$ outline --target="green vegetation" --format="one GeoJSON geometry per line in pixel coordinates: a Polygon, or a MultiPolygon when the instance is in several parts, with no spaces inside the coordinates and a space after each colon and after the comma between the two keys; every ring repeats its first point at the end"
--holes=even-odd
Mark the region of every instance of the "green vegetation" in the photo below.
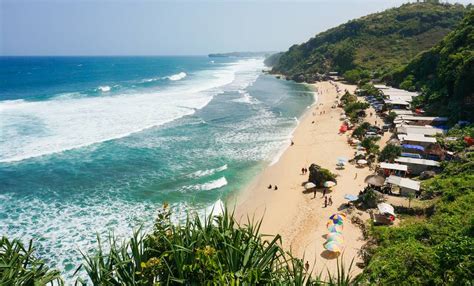
{"type": "Polygon", "coordinates": [[[31,240],[26,248],[24,244],[17,240],[8,240],[5,236],[0,239],[0,285],[45,285],[49,283],[56,283],[53,285],[64,285],[58,270],[50,270],[43,261],[34,256],[34,250],[31,240]]]}
{"type": "Polygon", "coordinates": [[[372,83],[359,83],[359,90],[358,95],[361,96],[374,96],[379,99],[382,99],[382,96],[380,90],[376,88],[375,87],[372,83]]]}
{"type": "Polygon", "coordinates": [[[371,126],[371,124],[367,122],[364,122],[361,124],[356,128],[354,130],[352,134],[352,136],[358,138],[360,141],[365,135],[365,134],[371,126]]]}
{"type": "Polygon", "coordinates": [[[344,95],[340,98],[340,100],[343,105],[348,105],[346,104],[352,103],[357,101],[357,96],[354,95],[346,91],[344,95]]]}
{"type": "Polygon", "coordinates": [[[379,157],[379,161],[382,162],[392,162],[398,157],[401,155],[402,149],[401,147],[393,144],[387,144],[383,149],[380,154],[379,157]]]}
{"type": "Polygon", "coordinates": [[[474,124],[470,124],[472,125],[462,128],[457,125],[450,129],[448,131],[446,134],[437,136],[437,142],[444,148],[451,151],[456,152],[464,151],[463,150],[469,146],[463,138],[468,137],[474,138],[474,124]]]}
{"type": "Polygon", "coordinates": [[[300,80],[318,73],[326,73],[330,71],[336,71],[348,77],[351,82],[355,82],[368,76],[378,78],[407,63],[419,53],[432,47],[451,31],[463,17],[467,9],[461,5],[455,5],[432,3],[411,3],[353,20],[334,28],[328,30],[317,35],[301,45],[295,45],[282,55],[278,63],[272,70],[276,73],[283,73],[291,78],[300,80]]]}
{"type": "Polygon", "coordinates": [[[323,187],[324,182],[328,181],[332,181],[337,183],[336,178],[336,174],[334,174],[327,169],[323,168],[316,164],[312,164],[309,168],[309,173],[310,171],[309,177],[309,181],[314,183],[315,184],[319,187],[323,187]]]}
{"type": "Polygon", "coordinates": [[[368,155],[375,155],[379,153],[380,152],[379,149],[380,148],[376,141],[380,140],[380,137],[372,137],[368,138],[364,138],[361,142],[361,146],[365,148],[368,155]]]}
{"type": "Polygon", "coordinates": [[[427,111],[442,116],[449,116],[453,122],[460,120],[465,120],[474,121],[474,29],[474,10],[471,10],[457,27],[455,30],[450,33],[438,44],[431,49],[419,55],[404,67],[394,72],[391,76],[387,78],[391,83],[405,89],[412,90],[418,90],[422,92],[422,96],[417,97],[415,104],[424,106],[427,111]]]}
{"type": "MultiPolygon", "coordinates": [[[[180,285],[300,285],[353,285],[357,280],[350,275],[352,264],[347,267],[338,261],[338,273],[325,275],[326,280],[321,279],[324,272],[314,273],[314,269],[305,269],[304,260],[293,257],[290,252],[286,252],[281,248],[281,236],[265,236],[259,233],[261,221],[254,223],[250,219],[247,225],[239,225],[232,214],[226,211],[221,216],[210,216],[203,220],[197,216],[189,217],[181,224],[174,224],[171,220],[171,212],[165,205],[158,215],[153,231],[145,235],[139,229],[131,239],[119,243],[112,235],[109,239],[109,247],[104,247],[100,239],[96,251],[84,255],[84,262],[79,269],[84,269],[92,285],[180,285]]],[[[57,283],[52,285],[64,285],[57,270],[48,270],[44,263],[34,257],[32,246],[25,250],[22,244],[15,240],[11,242],[4,237],[0,242],[0,285],[45,285],[52,282],[57,283]]],[[[86,285],[88,282],[78,278],[76,285],[86,285]]]]}
{"type": "Polygon", "coordinates": [[[472,167],[474,162],[474,154],[467,152],[458,162],[450,162],[445,167],[443,173],[425,182],[423,186],[424,192],[441,196],[434,204],[434,213],[425,218],[406,218],[399,227],[373,226],[371,235],[378,246],[367,252],[372,254],[364,271],[360,278],[367,284],[390,285],[395,283],[399,285],[470,285],[474,276],[474,254],[472,250],[474,246],[474,175],[472,167]]]}
{"type": "Polygon", "coordinates": [[[365,102],[355,101],[357,102],[350,102],[344,106],[344,110],[346,114],[350,119],[352,123],[353,123],[357,122],[359,117],[361,116],[365,116],[365,109],[369,108],[370,104],[365,102]]]}

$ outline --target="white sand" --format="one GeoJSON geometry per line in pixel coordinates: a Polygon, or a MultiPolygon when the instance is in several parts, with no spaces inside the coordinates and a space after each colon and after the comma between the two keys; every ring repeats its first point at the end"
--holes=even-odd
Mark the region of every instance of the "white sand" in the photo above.
{"type": "MultiPolygon", "coordinates": [[[[287,149],[276,164],[267,167],[248,188],[239,194],[235,200],[236,208],[236,217],[245,220],[248,216],[258,218],[264,217],[261,232],[267,234],[282,234],[283,245],[287,249],[291,249],[294,254],[309,261],[311,265],[315,262],[315,272],[325,271],[328,267],[330,272],[335,272],[336,266],[336,259],[328,259],[323,247],[325,240],[323,236],[328,233],[326,224],[330,215],[337,212],[339,207],[347,202],[344,198],[345,193],[357,195],[364,186],[364,178],[373,172],[366,168],[357,168],[349,163],[344,170],[336,170],[337,158],[342,156],[349,159],[353,157],[355,150],[347,144],[347,135],[338,134],[341,123],[340,119],[341,108],[331,108],[337,96],[336,87],[329,82],[321,82],[313,85],[319,92],[317,104],[310,108],[300,119],[300,123],[294,132],[293,137],[294,145],[287,149]],[[320,191],[313,200],[313,193],[303,193],[304,189],[302,183],[308,180],[308,175],[301,175],[301,167],[308,168],[311,163],[315,163],[339,175],[337,179],[338,184],[328,196],[332,195],[333,205],[323,209],[324,200],[320,191]],[[278,191],[266,189],[269,184],[278,185],[278,191]]],[[[349,220],[344,225],[343,235],[345,242],[345,247],[343,255],[344,263],[348,266],[354,258],[353,274],[360,272],[359,268],[355,267],[355,262],[360,261],[357,252],[363,244],[360,229],[349,220]]],[[[356,86],[337,83],[341,90],[340,97],[346,89],[353,93],[356,86]]],[[[371,110],[374,116],[366,119],[373,124],[376,119],[379,126],[382,121],[375,117],[375,112],[371,110]]],[[[364,219],[368,218],[368,214],[362,214],[364,219]]]]}

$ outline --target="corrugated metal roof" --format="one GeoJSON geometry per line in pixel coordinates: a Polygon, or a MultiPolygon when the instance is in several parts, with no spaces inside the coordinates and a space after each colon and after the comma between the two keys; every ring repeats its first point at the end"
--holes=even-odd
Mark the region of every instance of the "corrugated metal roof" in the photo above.
{"type": "Polygon", "coordinates": [[[388,177],[385,182],[391,184],[397,185],[401,187],[411,189],[417,191],[420,189],[420,182],[412,180],[408,178],[404,178],[392,175],[388,177]]]}
{"type": "Polygon", "coordinates": [[[405,157],[398,157],[398,158],[394,160],[399,163],[413,164],[431,166],[436,166],[436,167],[440,166],[440,163],[436,161],[432,160],[422,159],[413,158],[405,157]]]}

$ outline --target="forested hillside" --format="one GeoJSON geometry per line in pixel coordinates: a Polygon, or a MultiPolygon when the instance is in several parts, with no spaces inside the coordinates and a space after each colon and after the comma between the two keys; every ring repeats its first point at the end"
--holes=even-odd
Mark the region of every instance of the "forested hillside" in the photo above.
{"type": "Polygon", "coordinates": [[[336,71],[342,74],[348,71],[355,73],[368,73],[373,76],[379,77],[397,68],[406,64],[419,53],[432,47],[450,32],[459,22],[467,11],[466,7],[459,5],[424,3],[411,3],[353,20],[319,34],[302,44],[293,46],[283,54],[272,70],[276,73],[281,73],[293,78],[311,78],[314,74],[336,71]]]}
{"type": "Polygon", "coordinates": [[[419,55],[404,67],[394,72],[393,75],[387,78],[390,83],[405,89],[422,91],[422,96],[418,97],[417,104],[423,105],[424,108],[439,115],[445,115],[450,117],[455,121],[462,119],[471,121],[474,121],[474,10],[471,10],[462,21],[457,28],[444,38],[441,42],[431,49],[419,55]]]}

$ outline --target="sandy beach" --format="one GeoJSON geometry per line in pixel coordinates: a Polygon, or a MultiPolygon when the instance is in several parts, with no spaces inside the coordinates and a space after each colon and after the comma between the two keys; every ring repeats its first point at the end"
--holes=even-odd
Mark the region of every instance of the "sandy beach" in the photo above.
{"type": "MultiPolygon", "coordinates": [[[[277,163],[269,166],[235,199],[236,217],[245,220],[248,216],[258,218],[264,217],[261,232],[267,234],[281,234],[283,241],[283,246],[308,261],[314,267],[316,274],[327,269],[334,273],[337,263],[335,258],[328,258],[323,245],[327,231],[326,224],[330,215],[339,211],[347,201],[343,198],[347,194],[357,195],[364,186],[364,178],[373,172],[367,167],[359,168],[349,163],[344,170],[336,170],[337,157],[353,158],[355,150],[347,142],[347,135],[337,133],[341,124],[340,118],[341,108],[331,108],[338,95],[335,84],[325,81],[313,85],[314,89],[318,91],[318,101],[300,118],[300,122],[293,134],[294,145],[287,148],[277,163]],[[308,180],[308,174],[304,175],[300,172],[303,167],[308,168],[313,162],[337,174],[338,183],[327,196],[332,196],[333,204],[325,208],[322,193],[318,191],[315,199],[313,193],[305,193],[302,183],[308,180]],[[278,186],[278,190],[268,189],[269,184],[278,186]]],[[[355,266],[355,262],[361,261],[356,254],[363,244],[360,228],[350,222],[350,217],[344,225],[343,235],[345,242],[345,247],[343,255],[344,263],[348,266],[354,258],[353,274],[358,274],[362,270],[355,266]]],[[[343,94],[346,89],[353,94],[357,86],[335,83],[340,89],[339,97],[343,94]]],[[[366,121],[380,124],[381,120],[376,118],[372,109],[373,117],[367,116],[366,121]]],[[[354,214],[361,215],[363,219],[367,219],[368,215],[354,210],[354,214]]],[[[380,142],[386,142],[385,137],[380,142]]]]}

